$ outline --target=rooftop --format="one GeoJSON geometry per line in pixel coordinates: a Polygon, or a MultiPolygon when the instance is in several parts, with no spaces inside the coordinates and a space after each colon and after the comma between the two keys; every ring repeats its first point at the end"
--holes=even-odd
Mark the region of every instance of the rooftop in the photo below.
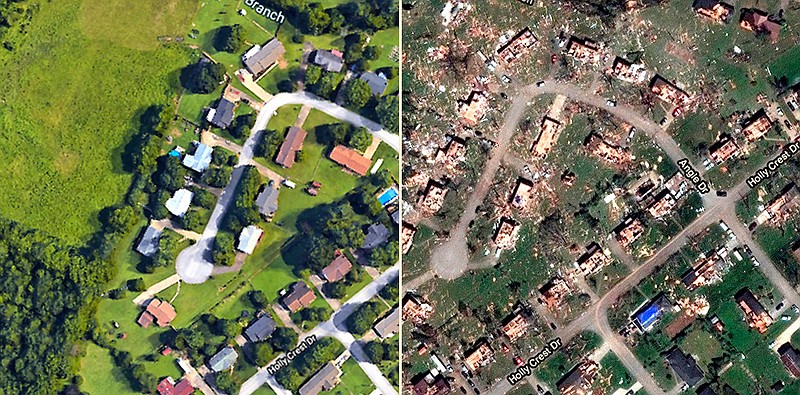
{"type": "Polygon", "coordinates": [[[371,160],[361,155],[354,150],[343,145],[337,145],[330,153],[329,158],[333,161],[343,166],[349,170],[359,175],[363,176],[367,174],[371,166],[371,160]]]}
{"type": "Polygon", "coordinates": [[[255,46],[244,55],[243,62],[248,69],[255,77],[266,71],[276,63],[281,56],[285,53],[285,49],[281,42],[277,38],[273,38],[261,47],[259,46],[255,46]]]}
{"type": "Polygon", "coordinates": [[[284,141],[280,147],[275,162],[286,168],[291,168],[295,162],[297,151],[301,150],[305,139],[307,135],[306,131],[291,125],[284,141]]]}

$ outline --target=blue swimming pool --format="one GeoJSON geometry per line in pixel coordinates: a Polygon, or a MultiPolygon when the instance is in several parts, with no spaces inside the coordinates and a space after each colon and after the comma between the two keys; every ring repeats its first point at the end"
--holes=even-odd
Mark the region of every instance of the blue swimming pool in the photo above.
{"type": "Polygon", "coordinates": [[[379,202],[384,206],[392,202],[397,198],[398,194],[397,190],[393,188],[389,188],[378,197],[379,202]]]}

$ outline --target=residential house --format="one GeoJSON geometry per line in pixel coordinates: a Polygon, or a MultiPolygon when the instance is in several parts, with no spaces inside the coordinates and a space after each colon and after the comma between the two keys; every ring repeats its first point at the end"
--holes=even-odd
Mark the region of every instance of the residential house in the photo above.
{"type": "Polygon", "coordinates": [[[447,189],[446,190],[443,183],[430,179],[418,203],[421,210],[431,213],[435,213],[439,211],[443,205],[447,189]]]}
{"type": "Polygon", "coordinates": [[[262,217],[267,220],[271,220],[278,208],[278,204],[279,190],[278,185],[274,180],[270,180],[257,197],[256,204],[258,206],[258,210],[262,217]]]}
{"type": "Polygon", "coordinates": [[[565,300],[565,296],[569,295],[572,291],[569,285],[565,279],[559,275],[553,277],[539,289],[540,294],[542,295],[544,304],[549,309],[553,311],[557,310],[562,305],[565,300]]]}
{"type": "Polygon", "coordinates": [[[181,188],[174,193],[172,197],[165,202],[165,205],[169,212],[176,216],[181,217],[187,212],[190,206],[194,193],[186,189],[181,188]]]}
{"type": "Polygon", "coordinates": [[[611,68],[606,71],[606,74],[610,75],[620,80],[631,83],[641,83],[645,82],[648,73],[642,64],[634,64],[624,58],[617,56],[614,61],[611,68]]]}
{"type": "Polygon", "coordinates": [[[307,135],[306,131],[291,125],[284,141],[281,145],[275,160],[276,163],[286,168],[290,168],[294,165],[296,158],[296,153],[302,149],[304,141],[307,135]]]}
{"type": "Polygon", "coordinates": [[[403,298],[402,307],[402,320],[410,322],[416,325],[424,324],[430,317],[433,313],[433,306],[423,299],[408,292],[403,298]]]}
{"type": "Polygon", "coordinates": [[[193,154],[185,156],[182,162],[184,166],[199,173],[204,172],[210,165],[212,158],[213,148],[203,143],[197,143],[193,154]]]}
{"type": "Polygon", "coordinates": [[[235,103],[225,98],[220,98],[216,108],[210,108],[207,113],[206,120],[211,124],[222,129],[227,129],[232,122],[234,117],[235,103]]]}
{"type": "Polygon", "coordinates": [[[365,236],[364,241],[361,247],[366,250],[371,250],[380,246],[386,243],[391,235],[391,231],[384,224],[379,223],[370,225],[365,236]]]}
{"type": "Polygon", "coordinates": [[[591,393],[592,385],[600,368],[598,363],[587,358],[585,358],[557,382],[557,387],[561,395],[586,395],[591,393]]]}
{"type": "Polygon", "coordinates": [[[677,205],[677,201],[675,197],[671,194],[669,190],[665,189],[655,196],[651,205],[646,210],[655,218],[660,218],[669,214],[670,214],[677,205]]]}
{"type": "Polygon", "coordinates": [[[329,156],[330,159],[338,164],[343,166],[350,171],[361,176],[365,176],[368,173],[372,163],[370,159],[363,156],[354,150],[343,145],[337,145],[331,152],[329,156]]]}
{"type": "Polygon", "coordinates": [[[709,157],[715,164],[719,164],[739,154],[740,150],[734,139],[729,136],[724,136],[709,147],[709,157]]]}
{"type": "Polygon", "coordinates": [[[299,388],[298,393],[300,395],[315,395],[324,391],[330,391],[340,383],[340,379],[342,372],[338,366],[332,362],[329,361],[299,388]]]}
{"type": "Polygon", "coordinates": [[[402,222],[400,238],[401,248],[401,253],[405,254],[409,251],[412,246],[414,236],[417,230],[415,226],[406,222],[402,222]]]}
{"type": "Polygon", "coordinates": [[[331,263],[321,270],[321,277],[331,283],[342,280],[351,270],[353,266],[345,254],[338,252],[338,253],[331,263]]]}
{"type": "Polygon", "coordinates": [[[691,99],[688,93],[678,87],[674,84],[668,81],[659,75],[655,75],[651,81],[650,86],[651,92],[656,95],[659,99],[663,101],[678,107],[688,107],[691,103],[691,99]]]}
{"type": "Polygon", "coordinates": [[[487,366],[494,361],[494,353],[485,339],[480,339],[470,352],[467,353],[464,359],[464,363],[470,371],[474,372],[483,367],[487,366]]]}
{"type": "Polygon", "coordinates": [[[460,116],[468,126],[472,126],[476,125],[482,120],[486,113],[488,108],[488,97],[483,91],[472,90],[465,100],[457,100],[457,110],[460,116]]]}
{"type": "Polygon", "coordinates": [[[299,281],[294,283],[290,287],[291,291],[282,298],[281,303],[292,313],[296,312],[303,308],[307,307],[316,299],[316,295],[304,281],[299,281]]]}
{"type": "Polygon", "coordinates": [[[754,114],[749,119],[745,121],[742,132],[748,142],[753,142],[766,135],[772,126],[772,123],[770,119],[763,108],[754,114]]]}
{"type": "Polygon", "coordinates": [[[341,51],[334,49],[330,50],[317,50],[311,55],[311,62],[321,67],[325,71],[337,73],[341,71],[344,65],[343,55],[341,51]]]}
{"type": "Polygon", "coordinates": [[[778,40],[780,32],[782,28],[781,24],[770,18],[770,16],[764,11],[752,8],[746,8],[741,10],[740,27],[748,31],[754,32],[757,35],[761,35],[768,36],[772,43],[776,43],[778,40]]]}
{"type": "Polygon", "coordinates": [[[156,323],[160,327],[167,327],[176,316],[176,312],[173,306],[169,302],[160,300],[154,297],[148,304],[137,320],[137,323],[141,326],[145,328],[149,327],[152,323],[156,323]]]}
{"type": "Polygon", "coordinates": [[[689,355],[685,354],[676,346],[667,354],[666,358],[668,363],[677,376],[686,383],[687,386],[692,387],[694,386],[703,379],[703,373],[693,358],[689,355]]]}
{"type": "Polygon", "coordinates": [[[664,314],[672,308],[672,305],[667,297],[662,293],[655,297],[648,303],[643,306],[633,317],[633,321],[637,328],[642,332],[648,331],[656,323],[662,318],[664,314]]]}
{"type": "Polygon", "coordinates": [[[618,145],[612,144],[606,141],[603,137],[598,134],[593,132],[587,138],[584,143],[586,149],[601,159],[617,167],[625,167],[631,163],[632,157],[631,153],[626,149],[618,145]]]}
{"type": "Polygon", "coordinates": [[[744,288],[735,295],[735,300],[744,313],[745,317],[745,320],[751,328],[762,334],[766,332],[768,328],[773,322],[772,318],[748,288],[744,288]]]}
{"type": "Polygon", "coordinates": [[[250,225],[244,228],[243,228],[239,236],[239,241],[237,247],[238,250],[247,254],[252,254],[255,248],[263,235],[263,230],[259,228],[254,225],[250,225]]]}
{"type": "Polygon", "coordinates": [[[388,82],[385,76],[381,73],[377,74],[372,72],[365,72],[361,74],[360,79],[367,83],[371,91],[373,96],[381,96],[385,91],[387,87],[388,82]]]}
{"type": "Polygon", "coordinates": [[[373,329],[378,336],[382,339],[386,339],[391,337],[395,334],[399,332],[400,326],[400,317],[401,313],[399,309],[395,307],[387,314],[374,323],[373,329]]]}
{"type": "Polygon", "coordinates": [[[716,283],[722,280],[723,272],[727,265],[722,256],[713,250],[708,256],[702,255],[694,267],[684,275],[682,281],[689,291],[693,291],[702,286],[716,283]]]}
{"type": "Polygon", "coordinates": [[[238,358],[238,354],[232,346],[227,346],[209,359],[208,366],[213,372],[218,372],[226,370],[232,368],[238,358]]]}
{"type": "Polygon", "coordinates": [[[536,158],[544,158],[550,152],[557,141],[561,131],[561,123],[549,117],[544,117],[541,126],[541,131],[533,146],[533,153],[536,158]]]}
{"type": "Polygon", "coordinates": [[[262,46],[256,45],[246,52],[243,57],[243,62],[247,68],[256,78],[273,67],[283,55],[285,53],[285,49],[282,43],[277,38],[273,38],[262,46]]]}
{"type": "Polygon", "coordinates": [[[511,342],[513,342],[518,339],[525,335],[528,331],[529,327],[529,323],[526,317],[521,313],[514,313],[506,319],[501,328],[502,333],[508,337],[511,342]]]}
{"type": "Polygon", "coordinates": [[[411,380],[411,386],[414,395],[448,395],[452,390],[451,386],[445,377],[437,371],[435,376],[433,372],[421,374],[411,380]]]}
{"type": "Polygon", "coordinates": [[[257,342],[265,340],[269,338],[277,328],[277,324],[271,317],[269,313],[265,313],[249,326],[245,329],[244,334],[250,341],[257,342]]]}
{"type": "Polygon", "coordinates": [[[794,183],[789,183],[780,193],[780,194],[767,204],[764,211],[768,216],[769,220],[776,226],[777,226],[783,223],[795,213],[800,205],[800,191],[794,183]]]}
{"type": "Polygon", "coordinates": [[[520,224],[512,218],[506,217],[502,217],[497,228],[493,238],[493,242],[498,249],[504,250],[513,249],[515,246],[517,240],[520,227],[520,224]]]}
{"type": "Polygon", "coordinates": [[[797,352],[794,348],[791,343],[786,343],[779,347],[778,351],[780,359],[784,366],[789,372],[793,378],[800,378],[800,357],[797,352]]]}
{"type": "Polygon", "coordinates": [[[571,56],[581,63],[599,63],[602,58],[601,46],[598,43],[587,38],[580,38],[573,36],[569,39],[566,47],[567,51],[567,54],[571,56]]]}
{"type": "Polygon", "coordinates": [[[709,19],[717,23],[724,24],[729,23],[734,13],[734,8],[732,5],[716,0],[694,0],[692,7],[698,15],[709,19]]]}
{"type": "Polygon", "coordinates": [[[587,246],[585,253],[578,258],[575,264],[578,269],[586,276],[599,272],[606,266],[611,263],[611,258],[606,254],[598,243],[594,242],[587,246]]]}
{"type": "Polygon", "coordinates": [[[644,232],[644,227],[641,221],[637,218],[631,216],[626,218],[621,224],[616,227],[613,231],[616,240],[624,247],[628,247],[640,237],[644,232]]]}
{"type": "Polygon", "coordinates": [[[189,381],[188,379],[183,379],[177,382],[171,377],[167,377],[158,383],[157,390],[160,395],[191,395],[194,393],[195,389],[189,381]]]}
{"type": "Polygon", "coordinates": [[[523,178],[518,178],[510,200],[511,206],[517,209],[523,209],[527,208],[529,202],[533,197],[532,192],[533,186],[533,182],[523,178]]]}
{"type": "Polygon", "coordinates": [[[136,247],[136,251],[143,255],[147,257],[152,257],[158,249],[159,242],[162,231],[150,225],[147,228],[136,247]]]}
{"type": "Polygon", "coordinates": [[[497,54],[500,59],[506,63],[511,63],[522,55],[538,41],[531,31],[529,27],[525,27],[497,49],[497,54]]]}
{"type": "Polygon", "coordinates": [[[448,170],[451,171],[455,170],[457,166],[465,160],[466,154],[466,140],[454,135],[448,135],[448,141],[444,148],[440,148],[437,152],[435,159],[437,166],[442,166],[448,170]]]}

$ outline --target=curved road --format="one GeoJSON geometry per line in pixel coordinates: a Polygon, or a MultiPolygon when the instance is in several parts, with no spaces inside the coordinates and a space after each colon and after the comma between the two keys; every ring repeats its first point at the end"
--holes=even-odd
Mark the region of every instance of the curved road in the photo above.
{"type": "MultiPolygon", "coordinates": [[[[346,347],[362,369],[367,375],[382,395],[397,395],[397,391],[383,375],[378,367],[371,362],[365,353],[360,342],[355,339],[353,335],[349,333],[345,327],[345,322],[358,306],[373,298],[384,286],[393,281],[399,276],[400,264],[397,263],[349,299],[328,321],[321,323],[302,337],[313,335],[320,337],[334,337],[346,347]]],[[[266,383],[279,395],[292,394],[279,385],[263,366],[256,373],[243,383],[238,395],[250,395],[266,383]]]]}
{"type": "Polygon", "coordinates": [[[306,92],[296,92],[294,93],[283,93],[276,95],[264,105],[258,116],[250,136],[243,145],[237,166],[234,170],[228,184],[222,193],[211,215],[209,222],[197,243],[181,251],[176,260],[176,270],[182,281],[191,284],[197,284],[205,282],[212,273],[214,266],[211,260],[211,249],[215,238],[228,207],[232,202],[235,191],[243,172],[243,166],[250,164],[252,160],[254,148],[261,134],[271,118],[280,107],[287,105],[306,105],[321,111],[338,119],[352,124],[358,127],[364,126],[374,135],[399,153],[402,145],[400,135],[388,132],[379,124],[349,110],[306,92]]]}

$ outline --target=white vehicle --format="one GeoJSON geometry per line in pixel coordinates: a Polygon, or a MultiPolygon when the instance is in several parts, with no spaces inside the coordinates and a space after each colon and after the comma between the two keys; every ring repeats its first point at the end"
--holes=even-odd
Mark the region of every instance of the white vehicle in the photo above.
{"type": "Polygon", "coordinates": [[[540,81],[535,84],[537,85],[535,86],[540,87],[544,86],[545,82],[546,81],[540,81]]]}
{"type": "Polygon", "coordinates": [[[511,78],[508,76],[504,74],[501,76],[501,80],[506,83],[511,83],[511,78]]]}
{"type": "Polygon", "coordinates": [[[609,99],[606,101],[606,105],[609,107],[616,107],[616,102],[613,100],[609,99]]]}
{"type": "Polygon", "coordinates": [[[284,179],[282,183],[282,184],[291,189],[292,189],[296,188],[296,184],[293,182],[287,179],[284,179]]]}

